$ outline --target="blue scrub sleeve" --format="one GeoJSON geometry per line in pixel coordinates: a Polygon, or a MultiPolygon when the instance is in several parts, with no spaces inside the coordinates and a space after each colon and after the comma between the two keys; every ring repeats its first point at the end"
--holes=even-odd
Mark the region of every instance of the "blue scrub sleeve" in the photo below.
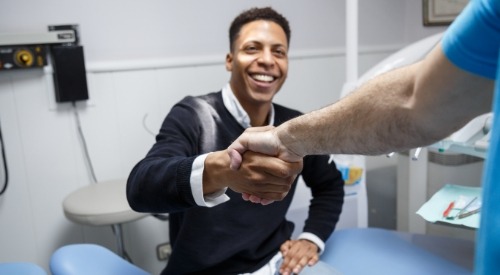
{"type": "Polygon", "coordinates": [[[443,51],[447,57],[452,63],[466,71],[486,77],[491,79],[495,79],[500,45],[500,0],[471,0],[458,17],[454,21],[445,33],[442,42],[443,51]]]}
{"type": "Polygon", "coordinates": [[[471,0],[464,10],[457,18],[446,32],[442,42],[443,51],[449,60],[457,66],[467,71],[492,79],[497,79],[496,84],[493,107],[494,116],[489,148],[483,175],[483,205],[481,211],[481,219],[476,246],[476,253],[474,274],[479,275],[500,274],[500,236],[499,232],[500,226],[500,214],[498,206],[500,199],[500,170],[498,166],[500,162],[500,80],[499,52],[500,48],[500,0],[471,0]]]}

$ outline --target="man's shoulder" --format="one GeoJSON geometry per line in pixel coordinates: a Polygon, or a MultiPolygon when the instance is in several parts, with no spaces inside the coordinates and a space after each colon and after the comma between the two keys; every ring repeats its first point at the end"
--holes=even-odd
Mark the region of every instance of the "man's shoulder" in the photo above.
{"type": "Polygon", "coordinates": [[[222,103],[222,98],[221,91],[217,91],[219,92],[213,92],[201,95],[192,95],[186,96],[180,101],[176,104],[179,105],[190,106],[194,108],[202,106],[210,106],[215,107],[220,104],[222,103]]]}
{"type": "Polygon", "coordinates": [[[215,91],[217,92],[212,92],[204,94],[198,95],[190,95],[183,98],[181,102],[185,101],[189,102],[198,101],[204,101],[211,102],[215,101],[222,100],[222,95],[221,91],[215,91]]]}

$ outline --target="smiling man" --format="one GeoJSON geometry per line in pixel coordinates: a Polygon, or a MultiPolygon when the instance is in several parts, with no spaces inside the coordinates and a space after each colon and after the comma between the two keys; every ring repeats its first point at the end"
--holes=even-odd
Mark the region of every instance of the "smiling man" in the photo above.
{"type": "Polygon", "coordinates": [[[146,156],[132,169],[127,186],[127,197],[132,208],[137,211],[156,213],[169,213],[169,233],[173,251],[163,274],[289,274],[293,273],[310,274],[336,274],[328,265],[317,261],[324,248],[324,243],[333,231],[341,213],[344,194],[342,176],[327,156],[307,156],[301,162],[291,163],[251,152],[244,154],[242,167],[237,172],[230,169],[230,159],[225,149],[246,129],[253,126],[278,125],[301,114],[300,112],[272,103],[273,98],[286,80],[288,69],[288,49],[290,38],[290,28],[286,19],[271,8],[255,8],[243,12],[233,20],[229,31],[230,51],[226,57],[226,68],[231,74],[230,81],[221,91],[195,97],[188,96],[173,107],[163,122],[155,143],[146,156]],[[284,218],[291,203],[298,179],[294,175],[302,170],[301,174],[313,197],[309,207],[309,215],[299,239],[291,240],[294,224],[284,218]],[[245,201],[239,193],[253,193],[266,188],[266,196],[279,201],[266,206],[245,201]],[[291,169],[289,174],[282,172],[291,169]]]}

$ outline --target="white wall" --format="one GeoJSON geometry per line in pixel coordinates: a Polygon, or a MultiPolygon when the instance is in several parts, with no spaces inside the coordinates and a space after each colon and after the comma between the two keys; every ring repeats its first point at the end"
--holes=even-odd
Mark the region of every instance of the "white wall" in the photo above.
{"type": "MultiPolygon", "coordinates": [[[[277,98],[278,102],[305,112],[321,107],[338,99],[344,78],[345,3],[340,0],[291,1],[287,0],[245,2],[226,0],[198,1],[191,0],[179,1],[150,0],[146,1],[114,1],[10,0],[0,8],[0,33],[45,31],[49,24],[79,24],[81,33],[81,42],[85,51],[90,100],[77,105],[90,154],[98,180],[126,178],[131,168],[147,151],[154,141],[153,136],[144,129],[143,119],[148,129],[155,131],[172,105],[186,95],[202,94],[220,89],[228,79],[223,63],[228,46],[227,30],[233,17],[242,10],[254,6],[272,5],[289,19],[292,27],[291,57],[289,78],[277,98]]],[[[9,188],[0,199],[0,262],[27,261],[38,263],[48,270],[48,260],[53,251],[65,243],[96,242],[115,250],[113,235],[110,228],[81,226],[68,221],[63,214],[61,204],[65,196],[76,189],[91,182],[84,160],[72,109],[69,104],[55,104],[50,70],[33,70],[0,72],[0,119],[9,169],[9,188]]],[[[360,0],[360,74],[391,53],[408,43],[442,30],[442,28],[423,29],[421,22],[421,0],[360,0]]],[[[158,273],[166,263],[157,261],[155,251],[156,245],[168,240],[168,225],[151,217],[125,225],[127,251],[138,265],[153,273],[158,273]]],[[[1,170],[0,179],[5,177],[1,170]]]]}

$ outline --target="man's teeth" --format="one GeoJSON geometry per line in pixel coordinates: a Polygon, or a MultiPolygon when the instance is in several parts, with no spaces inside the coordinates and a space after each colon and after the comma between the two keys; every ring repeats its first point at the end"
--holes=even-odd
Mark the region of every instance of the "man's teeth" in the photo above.
{"type": "Polygon", "coordinates": [[[259,81],[261,81],[270,82],[274,80],[274,77],[267,75],[255,74],[257,75],[253,75],[253,78],[259,81]]]}

